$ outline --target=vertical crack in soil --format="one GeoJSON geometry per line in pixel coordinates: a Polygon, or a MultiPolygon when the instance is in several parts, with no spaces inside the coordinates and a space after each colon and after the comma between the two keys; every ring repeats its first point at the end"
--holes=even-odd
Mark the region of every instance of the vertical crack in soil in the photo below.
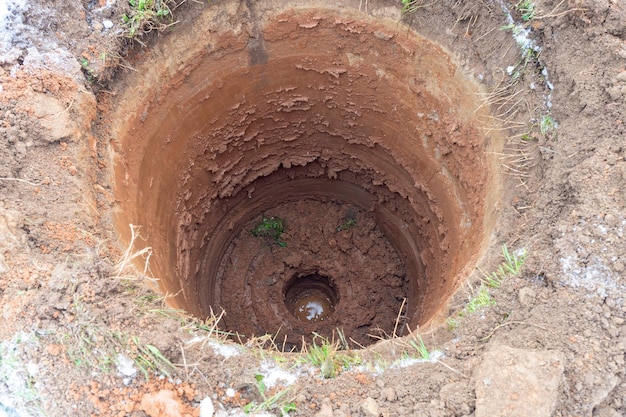
{"type": "Polygon", "coordinates": [[[279,339],[295,345],[315,332],[329,336],[336,327],[363,346],[375,341],[370,335],[391,334],[403,299],[408,299],[402,320],[415,327],[436,320],[446,302],[475,261],[492,224],[490,203],[497,191],[484,128],[485,111],[477,101],[477,86],[464,76],[443,48],[388,22],[345,11],[299,9],[276,12],[266,10],[252,37],[236,23],[247,18],[236,14],[229,20],[206,11],[192,33],[173,34],[141,61],[143,71],[129,76],[113,111],[113,135],[115,194],[120,203],[116,221],[120,234],[125,236],[128,223],[139,224],[155,254],[151,267],[172,304],[200,317],[225,309],[223,328],[249,336],[280,332],[279,339]],[[293,308],[304,308],[293,288],[316,301],[323,319],[303,320],[293,308]],[[280,219],[283,227],[276,236],[259,236],[251,231],[266,219],[280,219]],[[261,38],[263,59],[257,57],[261,38]]]}

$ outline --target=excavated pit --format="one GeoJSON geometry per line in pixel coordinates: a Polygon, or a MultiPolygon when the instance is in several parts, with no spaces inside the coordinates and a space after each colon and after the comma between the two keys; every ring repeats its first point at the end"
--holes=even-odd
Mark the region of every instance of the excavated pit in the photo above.
{"type": "Polygon", "coordinates": [[[446,315],[446,301],[471,270],[490,231],[492,206],[496,189],[488,141],[481,121],[486,115],[477,98],[478,87],[455,65],[450,55],[439,46],[396,24],[348,10],[266,10],[261,17],[235,10],[230,19],[208,11],[194,30],[171,35],[143,58],[116,101],[111,132],[114,157],[115,198],[119,203],[115,220],[119,233],[128,240],[128,224],[139,225],[153,252],[150,267],[171,304],[201,318],[225,309],[222,329],[250,336],[276,332],[289,348],[315,332],[329,336],[336,327],[363,346],[376,341],[370,335],[391,334],[404,299],[403,323],[422,326],[446,315]],[[282,234],[261,236],[253,229],[272,219],[282,221],[282,234]]]}

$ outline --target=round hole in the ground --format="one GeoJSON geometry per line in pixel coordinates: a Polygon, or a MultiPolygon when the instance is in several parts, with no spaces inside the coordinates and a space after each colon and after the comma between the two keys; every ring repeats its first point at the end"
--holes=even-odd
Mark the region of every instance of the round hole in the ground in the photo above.
{"type": "Polygon", "coordinates": [[[292,314],[298,319],[304,322],[315,322],[327,320],[333,313],[336,305],[339,299],[336,288],[334,287],[330,278],[315,273],[311,273],[303,276],[296,275],[286,285],[284,300],[287,307],[292,314]]]}
{"type": "Polygon", "coordinates": [[[368,334],[389,335],[397,323],[423,326],[445,315],[445,304],[477,259],[492,225],[496,166],[484,121],[491,119],[478,97],[479,88],[441,47],[390,22],[345,9],[293,9],[270,2],[254,2],[254,13],[238,2],[236,8],[207,8],[194,24],[165,38],[134,65],[139,71],[127,77],[128,89],[118,92],[111,131],[115,165],[115,199],[118,203],[116,227],[128,241],[128,223],[142,225],[142,233],[153,250],[150,267],[171,304],[201,318],[224,309],[223,328],[249,336],[282,332],[277,339],[298,342],[315,332],[330,336],[334,328],[346,329],[346,336],[366,345],[375,341],[368,334]],[[311,271],[329,278],[341,299],[326,320],[305,322],[295,317],[285,303],[285,284],[300,271],[311,271]],[[285,221],[281,233],[258,237],[250,232],[265,218],[279,218],[285,221]]]}

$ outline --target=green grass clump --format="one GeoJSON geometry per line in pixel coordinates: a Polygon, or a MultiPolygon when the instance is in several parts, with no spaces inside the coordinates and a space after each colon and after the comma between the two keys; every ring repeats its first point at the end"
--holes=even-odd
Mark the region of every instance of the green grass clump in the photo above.
{"type": "Polygon", "coordinates": [[[507,277],[519,275],[524,264],[526,256],[526,252],[522,250],[518,255],[509,251],[507,246],[503,244],[502,253],[504,260],[499,266],[497,270],[488,275],[483,273],[484,277],[479,285],[461,311],[454,316],[447,319],[447,324],[451,330],[455,329],[459,324],[459,319],[482,309],[497,304],[490,292],[490,288],[499,288],[507,277]]]}
{"type": "Polygon", "coordinates": [[[286,242],[280,240],[280,236],[281,236],[284,230],[284,221],[279,217],[272,216],[270,217],[263,216],[262,220],[251,230],[251,234],[256,237],[263,237],[273,239],[278,245],[283,247],[287,246],[286,242]]]}
{"type": "Polygon", "coordinates": [[[171,377],[170,371],[175,369],[173,365],[155,346],[148,344],[141,344],[139,340],[136,336],[131,336],[131,347],[136,350],[133,359],[135,364],[143,374],[146,379],[149,379],[150,373],[161,374],[168,377],[171,377]]]}
{"type": "Polygon", "coordinates": [[[129,5],[132,11],[128,14],[124,14],[122,18],[127,27],[127,36],[132,38],[139,34],[143,31],[145,33],[155,30],[164,30],[173,23],[172,14],[167,4],[167,0],[129,0],[129,5]]]}
{"type": "Polygon", "coordinates": [[[304,361],[320,369],[321,376],[325,379],[334,378],[340,374],[341,372],[361,363],[361,359],[353,354],[340,351],[340,346],[338,341],[331,341],[319,335],[314,333],[314,338],[312,344],[303,347],[304,361]]]}
{"type": "Polygon", "coordinates": [[[351,229],[352,228],[357,225],[357,222],[356,218],[350,218],[347,220],[342,224],[338,227],[337,227],[336,231],[339,232],[351,229]]]}
{"type": "Polygon", "coordinates": [[[477,292],[469,300],[459,315],[461,317],[466,316],[475,312],[482,309],[482,308],[496,304],[488,289],[487,285],[481,284],[479,287],[477,292]]]}
{"type": "Polygon", "coordinates": [[[288,413],[297,411],[296,404],[292,401],[286,400],[290,390],[288,389],[281,390],[270,396],[267,395],[267,388],[264,381],[264,376],[261,374],[255,374],[255,385],[259,394],[263,401],[260,403],[253,401],[244,406],[243,410],[246,414],[255,413],[259,413],[265,411],[279,411],[283,417],[290,414],[288,413]]]}
{"type": "Polygon", "coordinates": [[[521,13],[521,17],[524,22],[528,22],[534,19],[536,15],[536,8],[534,2],[531,0],[520,0],[514,7],[521,13]]]}
{"type": "Polygon", "coordinates": [[[549,115],[542,115],[540,123],[540,131],[543,136],[547,138],[551,138],[556,136],[555,133],[558,125],[556,121],[549,115]]]}
{"type": "Polygon", "coordinates": [[[509,251],[506,245],[503,245],[502,252],[505,261],[499,265],[498,269],[490,274],[485,276],[484,282],[491,288],[499,288],[506,277],[510,275],[513,276],[517,276],[520,272],[525,260],[526,254],[524,250],[519,256],[509,251]]]}
{"type": "Polygon", "coordinates": [[[424,341],[420,335],[416,335],[413,339],[408,342],[410,346],[414,349],[419,359],[430,360],[431,356],[430,352],[425,345],[424,341]]]}

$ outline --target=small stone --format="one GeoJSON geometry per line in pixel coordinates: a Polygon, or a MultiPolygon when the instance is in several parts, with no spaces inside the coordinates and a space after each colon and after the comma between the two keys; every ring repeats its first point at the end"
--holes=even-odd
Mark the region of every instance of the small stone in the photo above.
{"type": "Polygon", "coordinates": [[[620,413],[613,409],[609,407],[602,407],[594,410],[593,415],[595,417],[620,417],[621,415],[620,413]]]}
{"type": "Polygon", "coordinates": [[[615,101],[619,100],[622,96],[622,88],[619,86],[613,86],[608,88],[607,87],[606,91],[609,95],[611,99],[611,100],[615,101]]]}
{"type": "Polygon", "coordinates": [[[213,417],[215,409],[212,401],[210,397],[205,397],[200,403],[199,407],[200,411],[199,413],[199,417],[213,417]]]}
{"type": "Polygon", "coordinates": [[[298,267],[302,262],[302,258],[301,254],[293,253],[289,255],[284,259],[284,263],[288,266],[293,267],[298,267]]]}
{"type": "Polygon", "coordinates": [[[379,39],[382,40],[386,41],[391,40],[394,36],[395,35],[379,30],[378,30],[374,32],[374,36],[379,39]]]}
{"type": "Polygon", "coordinates": [[[124,377],[132,378],[137,374],[137,370],[134,365],[134,361],[131,358],[124,354],[119,354],[116,359],[117,359],[117,369],[120,374],[124,377]]]}
{"type": "Polygon", "coordinates": [[[108,20],[104,20],[102,23],[105,29],[111,29],[114,25],[112,21],[108,20]]]}
{"type": "Polygon", "coordinates": [[[380,412],[379,407],[377,403],[373,398],[369,397],[368,397],[361,403],[360,408],[363,413],[364,414],[369,417],[378,417],[380,416],[380,412]]]}
{"type": "Polygon", "coordinates": [[[70,117],[70,114],[64,104],[55,98],[42,93],[35,96],[32,104],[34,115],[46,132],[44,139],[50,143],[62,141],[72,137],[75,131],[74,125],[70,117]]]}
{"type": "Polygon", "coordinates": [[[397,399],[397,395],[394,389],[392,388],[386,388],[381,391],[381,396],[387,400],[387,401],[392,402],[396,400],[397,399]]]}
{"type": "Polygon", "coordinates": [[[329,398],[325,398],[322,402],[320,409],[317,413],[314,414],[314,417],[334,417],[334,415],[330,399],[329,398]]]}
{"type": "Polygon", "coordinates": [[[16,151],[20,154],[25,154],[27,150],[26,146],[25,144],[21,142],[17,142],[15,145],[16,151]]]}
{"type": "Polygon", "coordinates": [[[524,288],[521,288],[518,295],[520,303],[524,306],[527,307],[532,306],[537,296],[535,291],[531,288],[527,287],[522,287],[524,288]]]}

